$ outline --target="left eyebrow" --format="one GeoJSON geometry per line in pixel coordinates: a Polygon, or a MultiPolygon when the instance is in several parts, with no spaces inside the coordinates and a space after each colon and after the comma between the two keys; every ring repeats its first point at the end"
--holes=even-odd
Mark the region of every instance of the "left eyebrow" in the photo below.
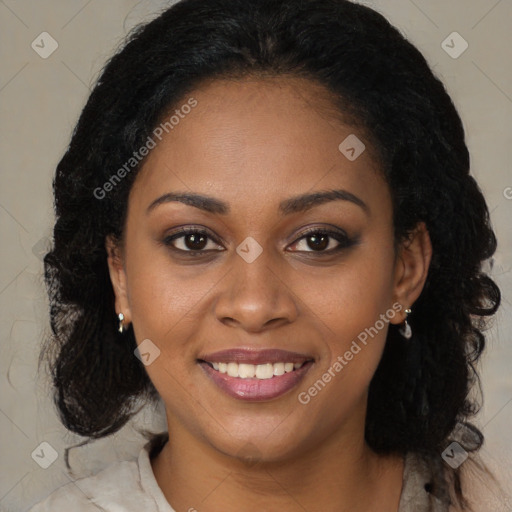
{"type": "Polygon", "coordinates": [[[279,207],[280,212],[284,215],[306,211],[314,207],[331,201],[340,200],[352,202],[362,208],[366,214],[370,214],[370,210],[367,204],[357,196],[343,189],[322,191],[301,195],[282,201],[279,207]]]}
{"type": "MultiPolygon", "coordinates": [[[[369,207],[362,199],[348,191],[340,189],[335,190],[319,191],[311,193],[307,193],[284,200],[279,205],[279,212],[283,215],[307,211],[318,205],[337,200],[349,201],[359,206],[368,214],[370,213],[369,207]]],[[[214,214],[227,215],[231,210],[228,204],[220,200],[204,195],[193,193],[167,193],[156,199],[148,206],[146,213],[149,214],[153,209],[162,204],[174,201],[189,205],[214,214]]]]}

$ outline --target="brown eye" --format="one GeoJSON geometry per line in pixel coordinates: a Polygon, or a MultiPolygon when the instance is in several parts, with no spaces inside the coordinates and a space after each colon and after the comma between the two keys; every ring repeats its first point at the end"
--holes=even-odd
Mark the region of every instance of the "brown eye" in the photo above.
{"type": "Polygon", "coordinates": [[[293,245],[298,252],[307,252],[311,253],[315,252],[328,254],[347,248],[355,244],[356,240],[350,239],[345,233],[323,230],[317,228],[313,228],[305,233],[293,245]]]}
{"type": "Polygon", "coordinates": [[[322,251],[326,249],[329,245],[329,239],[330,239],[329,235],[318,233],[320,234],[315,234],[307,236],[306,238],[308,246],[315,251],[322,251]]]}
{"type": "Polygon", "coordinates": [[[207,232],[203,230],[190,228],[182,228],[177,232],[169,236],[164,239],[164,244],[170,247],[174,250],[186,253],[197,254],[203,252],[209,252],[213,249],[214,250],[219,246],[207,232]],[[209,242],[213,247],[208,248],[209,242]]]}
{"type": "Polygon", "coordinates": [[[188,249],[193,250],[203,250],[207,243],[207,237],[202,234],[187,234],[183,236],[184,244],[188,249]]]}

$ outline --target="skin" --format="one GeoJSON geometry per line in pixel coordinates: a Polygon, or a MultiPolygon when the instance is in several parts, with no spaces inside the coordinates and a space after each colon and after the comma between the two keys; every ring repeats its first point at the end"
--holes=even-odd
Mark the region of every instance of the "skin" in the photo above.
{"type": "MultiPolygon", "coordinates": [[[[149,337],[162,353],[145,369],[165,403],[170,441],[152,462],[155,477],[170,504],[178,511],[245,511],[278,510],[369,511],[396,512],[402,486],[403,462],[400,457],[376,455],[364,442],[364,429],[368,387],[383,352],[388,324],[305,406],[296,397],[315,383],[348,349],[354,339],[397,302],[405,309],[413,306],[424,285],[431,257],[431,244],[425,225],[419,224],[408,242],[394,249],[391,196],[365,134],[341,121],[322,86],[296,77],[206,81],[191,94],[199,103],[149,154],[131,189],[122,245],[107,238],[108,262],[116,299],[116,311],[125,315],[125,325],[132,323],[138,344],[149,337]],[[213,384],[196,361],[203,354],[234,347],[255,348],[279,348],[311,355],[315,362],[298,387],[276,399],[265,402],[249,403],[230,397],[213,384]],[[334,200],[285,216],[278,211],[279,202],[298,195],[333,189],[344,189],[366,203],[367,210],[349,200],[334,200]],[[211,235],[203,245],[206,255],[192,256],[174,251],[163,242],[176,226],[205,227],[211,235]],[[168,192],[192,192],[213,197],[230,205],[228,214],[211,213],[180,202],[163,202],[147,213],[148,205],[168,192]],[[319,253],[303,234],[307,227],[344,230],[356,243],[328,255],[322,253],[341,244],[333,237],[319,253]],[[366,143],[366,150],[351,162],[338,149],[339,144],[351,133],[366,143]],[[248,264],[235,250],[250,235],[264,250],[256,260],[248,264]]],[[[192,250],[189,236],[173,240],[176,249],[192,250]]],[[[401,310],[389,322],[401,325],[406,315],[401,310]]]]}

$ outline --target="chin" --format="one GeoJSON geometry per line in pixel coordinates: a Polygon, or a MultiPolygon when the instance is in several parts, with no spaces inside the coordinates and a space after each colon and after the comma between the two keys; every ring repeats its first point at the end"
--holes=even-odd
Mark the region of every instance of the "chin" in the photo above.
{"type": "Polygon", "coordinates": [[[238,432],[232,436],[224,434],[218,437],[208,439],[209,444],[220,453],[238,460],[245,465],[250,466],[283,462],[292,459],[304,450],[307,439],[304,435],[304,428],[297,427],[296,433],[287,425],[283,424],[283,429],[271,429],[267,428],[263,429],[253,429],[238,432]]]}

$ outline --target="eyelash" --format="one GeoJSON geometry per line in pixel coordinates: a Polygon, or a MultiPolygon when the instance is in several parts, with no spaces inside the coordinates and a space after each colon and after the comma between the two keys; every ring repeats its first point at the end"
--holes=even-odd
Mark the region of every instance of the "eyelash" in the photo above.
{"type": "MultiPolygon", "coordinates": [[[[292,244],[293,245],[306,238],[314,234],[315,235],[327,236],[336,240],[339,244],[337,248],[320,251],[298,251],[296,252],[315,253],[321,255],[330,255],[341,251],[348,248],[357,243],[357,239],[352,239],[343,233],[320,228],[309,228],[300,235],[292,244]]],[[[162,242],[171,249],[180,253],[184,253],[189,257],[204,255],[212,250],[202,250],[198,251],[178,249],[172,245],[173,241],[191,234],[202,235],[219,245],[222,245],[204,229],[185,227],[166,237],[162,242]]],[[[223,251],[214,251],[218,253],[223,251]]]]}

